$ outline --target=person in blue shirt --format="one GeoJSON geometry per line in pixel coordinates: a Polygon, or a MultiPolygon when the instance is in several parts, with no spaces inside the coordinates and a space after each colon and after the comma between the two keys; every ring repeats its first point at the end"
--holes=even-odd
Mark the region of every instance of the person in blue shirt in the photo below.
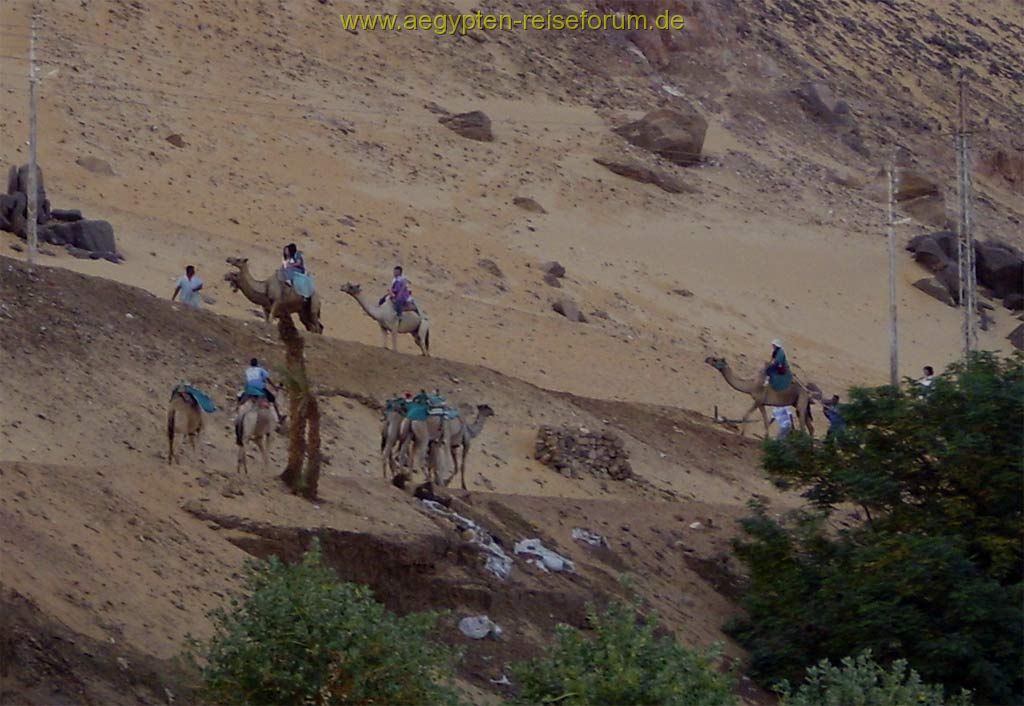
{"type": "Polygon", "coordinates": [[[845,430],[846,424],[845,420],[839,410],[839,396],[834,394],[830,401],[823,404],[823,412],[830,424],[829,430],[826,435],[826,439],[831,438],[845,430]]]}
{"type": "Polygon", "coordinates": [[[250,360],[250,365],[245,371],[245,387],[239,401],[243,401],[247,398],[265,398],[272,404],[279,420],[281,415],[276,404],[276,398],[272,391],[273,385],[268,371],[259,365],[258,359],[254,358],[250,360]]]}

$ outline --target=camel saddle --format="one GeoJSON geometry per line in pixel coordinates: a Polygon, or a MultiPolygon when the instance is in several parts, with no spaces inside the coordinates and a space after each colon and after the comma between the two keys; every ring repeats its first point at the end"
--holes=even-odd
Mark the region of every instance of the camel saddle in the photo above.
{"type": "Polygon", "coordinates": [[[179,395],[193,406],[197,406],[207,413],[215,412],[217,408],[209,397],[200,390],[192,386],[186,382],[181,382],[173,388],[171,396],[179,395]]]}

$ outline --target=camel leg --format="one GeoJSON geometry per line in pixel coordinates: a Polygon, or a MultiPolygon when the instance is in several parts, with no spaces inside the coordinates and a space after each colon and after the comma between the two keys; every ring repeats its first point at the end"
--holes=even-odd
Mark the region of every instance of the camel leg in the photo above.
{"type": "Polygon", "coordinates": [[[765,439],[769,438],[769,422],[767,412],[765,406],[761,404],[760,410],[765,429],[765,439]]]}
{"type": "Polygon", "coordinates": [[[382,346],[386,349],[388,345],[388,329],[383,326],[379,326],[382,334],[382,346]]]}
{"type": "Polygon", "coordinates": [[[741,437],[745,437],[746,429],[746,425],[751,414],[759,407],[761,407],[763,413],[763,406],[759,402],[755,402],[747,411],[743,416],[741,420],[741,437]]]}
{"type": "Polygon", "coordinates": [[[247,474],[247,468],[246,453],[244,443],[238,445],[238,452],[236,468],[236,473],[243,473],[247,474]]]}
{"type": "Polygon", "coordinates": [[[267,321],[269,322],[277,316],[278,308],[278,301],[274,300],[271,305],[270,309],[267,313],[267,321]]]}
{"type": "Polygon", "coordinates": [[[175,418],[173,407],[168,413],[167,427],[168,441],[168,465],[172,465],[174,458],[174,416],[175,418]]]}
{"type": "Polygon", "coordinates": [[[269,473],[269,462],[268,447],[269,437],[265,440],[263,436],[257,436],[255,440],[257,446],[261,453],[263,461],[263,466],[264,474],[269,473]]]}
{"type": "MultiPolygon", "coordinates": [[[[463,490],[467,490],[465,479],[466,460],[469,449],[469,443],[464,443],[461,448],[461,453],[462,457],[459,466],[460,467],[461,487],[463,490]]],[[[453,458],[454,460],[454,453],[453,458]]]]}
{"type": "Polygon", "coordinates": [[[392,346],[392,350],[397,353],[397,328],[391,330],[392,346]]]}

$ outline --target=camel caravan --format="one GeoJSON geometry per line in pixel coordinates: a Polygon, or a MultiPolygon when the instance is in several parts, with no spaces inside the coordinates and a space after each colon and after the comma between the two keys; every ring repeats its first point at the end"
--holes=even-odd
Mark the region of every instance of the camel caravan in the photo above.
{"type": "MultiPolygon", "coordinates": [[[[470,447],[494,412],[488,404],[476,405],[476,416],[470,423],[459,409],[449,405],[437,390],[429,394],[422,389],[415,397],[410,394],[386,400],[382,413],[380,453],[383,478],[401,486],[413,474],[422,473],[428,482],[447,487],[458,474],[461,487],[466,490],[466,462],[470,447]]],[[[774,339],[771,358],[760,375],[740,379],[723,357],[708,357],[704,361],[719,372],[732,388],[749,396],[753,404],[738,422],[742,436],[754,410],[760,411],[767,439],[770,425],[768,407],[780,422],[780,434],[787,432],[793,418],[786,412],[784,427],[778,410],[794,408],[801,430],[814,437],[811,407],[815,399],[822,403],[830,422],[838,415],[837,398],[824,403],[819,387],[799,381],[790,368],[781,341],[774,339]]],[[[224,275],[225,281],[262,309],[266,322],[297,314],[308,332],[323,334],[320,298],[295,244],[284,247],[281,269],[263,281],[252,276],[247,257],[229,257],[225,261],[235,269],[224,275]]],[[[269,374],[253,359],[246,373],[246,385],[238,397],[234,423],[238,473],[248,473],[246,446],[254,446],[262,457],[264,472],[269,468],[269,448],[272,435],[287,433],[287,419],[278,411],[269,374]]],[[[398,333],[410,334],[424,357],[430,355],[430,325],[426,315],[414,300],[401,267],[395,267],[393,279],[386,294],[378,302],[366,296],[359,284],[347,283],[341,286],[379,326],[386,349],[390,333],[392,351],[397,351],[398,333]]],[[[167,414],[168,465],[178,462],[174,447],[176,435],[188,440],[194,453],[204,428],[204,415],[217,409],[204,393],[183,382],[173,388],[167,414]]],[[[189,294],[194,302],[202,285],[190,265],[178,286],[193,289],[189,294]]],[[[719,418],[716,407],[715,422],[730,422],[719,418]]]]}

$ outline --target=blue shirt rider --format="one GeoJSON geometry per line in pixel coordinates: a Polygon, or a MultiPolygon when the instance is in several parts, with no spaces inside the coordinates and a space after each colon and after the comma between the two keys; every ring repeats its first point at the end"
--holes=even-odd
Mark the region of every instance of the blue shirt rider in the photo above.
{"type": "Polygon", "coordinates": [[[276,403],[276,398],[271,389],[274,386],[268,371],[259,365],[258,359],[254,358],[250,360],[250,365],[245,371],[245,386],[239,401],[243,401],[247,398],[266,398],[273,406],[278,418],[282,418],[276,403]]]}

